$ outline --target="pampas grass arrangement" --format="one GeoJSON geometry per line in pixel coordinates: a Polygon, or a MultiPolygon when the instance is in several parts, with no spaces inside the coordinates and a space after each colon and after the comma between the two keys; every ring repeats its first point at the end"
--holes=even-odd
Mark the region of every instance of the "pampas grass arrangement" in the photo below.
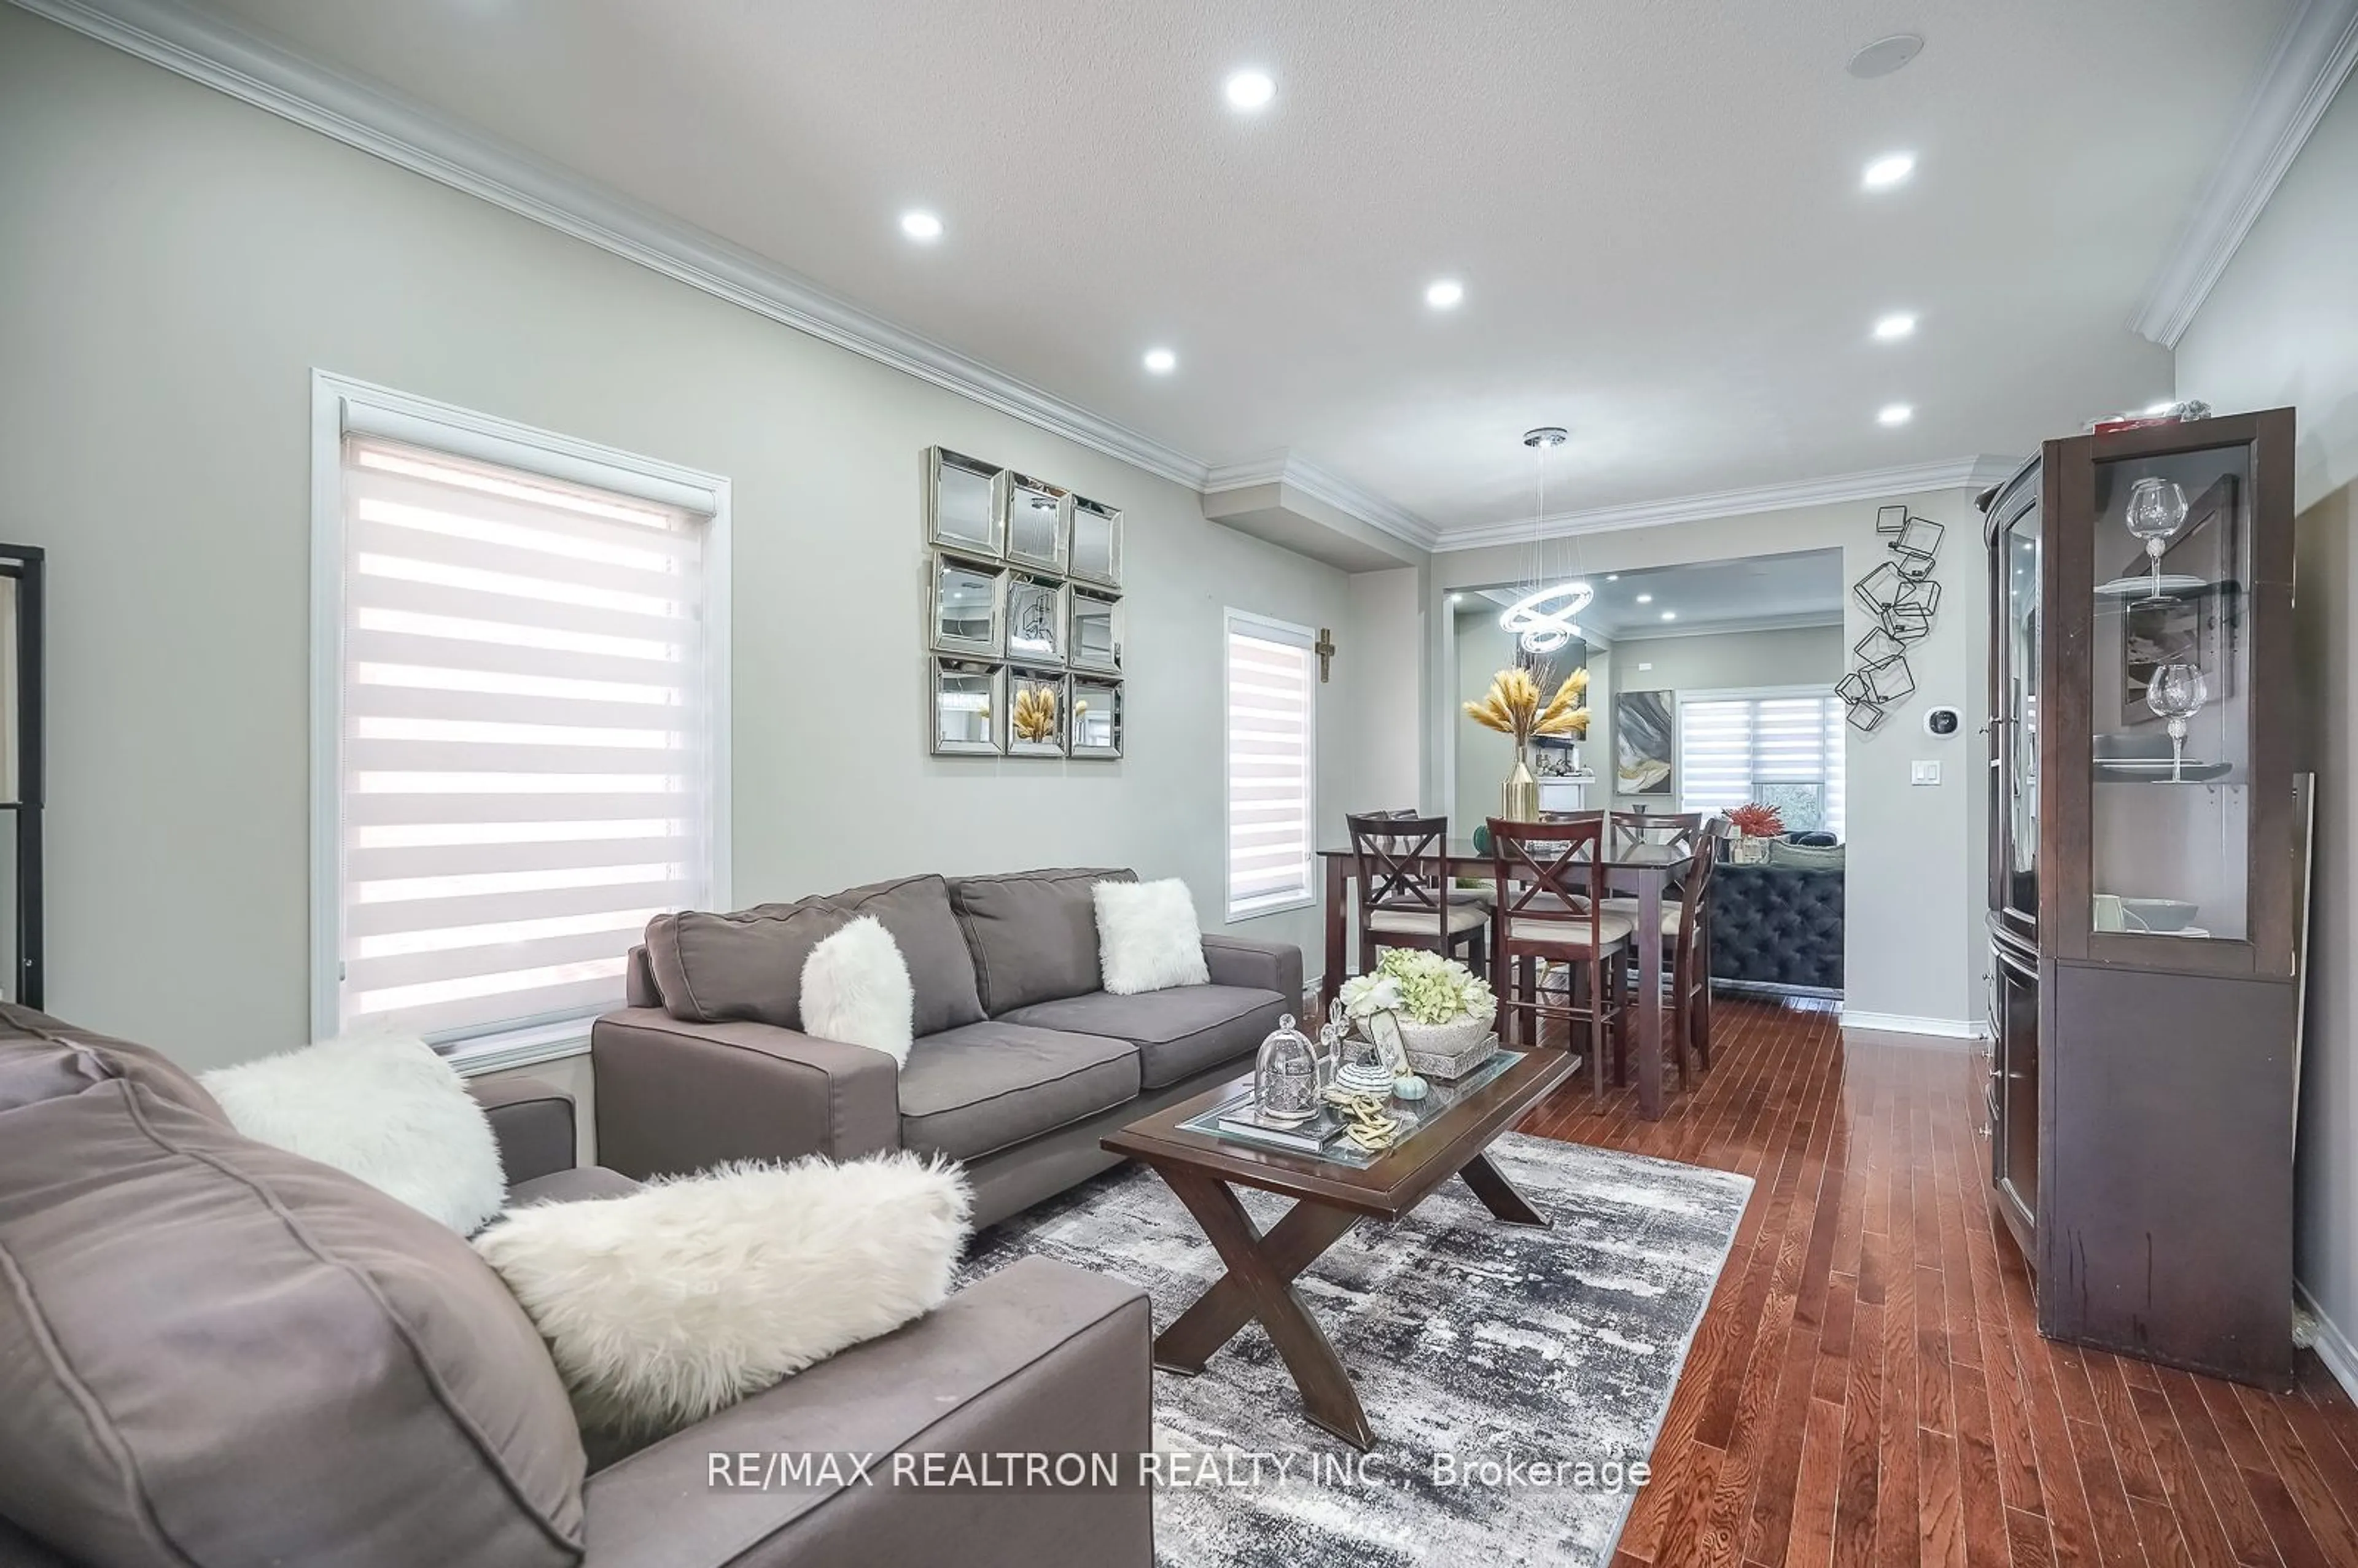
{"type": "Polygon", "coordinates": [[[1028,742],[1045,742],[1055,740],[1058,701],[1056,693],[1047,687],[1024,687],[1016,693],[1011,719],[1016,738],[1028,742]]]}
{"type": "Polygon", "coordinates": [[[1535,735],[1563,736],[1577,740],[1586,738],[1590,711],[1583,701],[1589,683],[1586,668],[1575,670],[1558,687],[1552,697],[1542,700],[1541,679],[1520,665],[1497,672],[1484,698],[1463,704],[1466,715],[1484,727],[1511,736],[1520,749],[1535,735]]]}

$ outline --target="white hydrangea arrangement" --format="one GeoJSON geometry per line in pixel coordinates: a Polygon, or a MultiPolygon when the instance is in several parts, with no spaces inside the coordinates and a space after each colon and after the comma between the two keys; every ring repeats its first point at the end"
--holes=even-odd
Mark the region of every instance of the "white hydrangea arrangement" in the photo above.
{"type": "Polygon", "coordinates": [[[1353,977],[1344,982],[1338,994],[1348,1018],[1364,1019],[1383,1012],[1398,1013],[1403,1008],[1403,994],[1397,980],[1384,972],[1380,967],[1377,973],[1353,977]]]}
{"type": "Polygon", "coordinates": [[[1352,985],[1371,979],[1391,988],[1395,998],[1392,1009],[1414,1022],[1431,1025],[1447,1024],[1469,1016],[1491,1017],[1497,1004],[1490,986],[1463,964],[1425,949],[1393,948],[1385,950],[1374,975],[1347,983],[1342,993],[1348,1008],[1352,985]]]}

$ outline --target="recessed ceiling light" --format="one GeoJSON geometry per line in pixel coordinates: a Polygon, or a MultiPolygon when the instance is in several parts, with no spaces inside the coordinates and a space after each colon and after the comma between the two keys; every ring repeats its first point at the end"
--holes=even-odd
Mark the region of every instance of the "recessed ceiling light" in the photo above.
{"type": "Polygon", "coordinates": [[[1462,602],[1464,596],[1462,592],[1452,591],[1449,595],[1449,602],[1455,604],[1462,602]]]}
{"type": "Polygon", "coordinates": [[[1665,611],[1660,613],[1660,619],[1664,622],[1671,622],[1677,620],[1677,613],[1672,611],[1665,611]]]}
{"type": "Polygon", "coordinates": [[[1907,424],[1913,416],[1913,406],[1904,404],[1887,405],[1877,413],[1877,421],[1885,427],[1896,427],[1907,424]]]}
{"type": "Polygon", "coordinates": [[[1142,363],[1149,372],[1158,374],[1167,374],[1175,369],[1176,357],[1174,351],[1166,348],[1156,347],[1149,350],[1142,355],[1142,363]]]}
{"type": "Polygon", "coordinates": [[[1462,302],[1464,292],[1463,285],[1455,279],[1442,279],[1430,284],[1425,293],[1425,299],[1430,307],[1439,309],[1453,308],[1462,302]]]}
{"type": "Polygon", "coordinates": [[[1919,35],[1902,33],[1881,38],[1862,48],[1853,56],[1846,68],[1850,74],[1859,79],[1872,79],[1889,74],[1904,67],[1920,52],[1925,40],[1919,35]]]}
{"type": "Polygon", "coordinates": [[[1877,158],[1868,164],[1863,172],[1862,182],[1865,188],[1871,190],[1887,189],[1907,180],[1913,172],[1916,161],[1914,156],[1909,153],[1894,153],[1877,158]]]}
{"type": "Polygon", "coordinates": [[[1636,602],[1639,604],[1648,604],[1653,602],[1653,596],[1650,593],[1640,593],[1636,596],[1636,602]]]}
{"type": "Polygon", "coordinates": [[[928,242],[938,239],[944,231],[940,219],[930,211],[912,211],[902,215],[900,225],[904,234],[913,239],[928,242]]]}
{"type": "Polygon", "coordinates": [[[1225,85],[1226,96],[1231,106],[1238,111],[1252,112],[1265,107],[1273,98],[1275,88],[1273,80],[1269,74],[1259,70],[1239,70],[1228,77],[1225,85]]]}
{"type": "Polygon", "coordinates": [[[1606,580],[1611,582],[1619,580],[1619,574],[1608,574],[1606,580]]]}
{"type": "Polygon", "coordinates": [[[1880,317],[1874,324],[1873,334],[1879,341],[1895,341],[1913,335],[1919,319],[1913,312],[1896,312],[1880,317]]]}

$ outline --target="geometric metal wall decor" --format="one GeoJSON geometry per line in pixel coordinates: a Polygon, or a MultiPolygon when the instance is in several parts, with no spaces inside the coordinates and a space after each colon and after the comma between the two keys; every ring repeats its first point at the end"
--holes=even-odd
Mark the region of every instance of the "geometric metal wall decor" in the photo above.
{"type": "Polygon", "coordinates": [[[1833,686],[1834,693],[1844,701],[1848,723],[1862,732],[1872,731],[1883,722],[1887,708],[1914,692],[1917,687],[1908,661],[1909,647],[1931,633],[1941,600],[1941,586],[1932,577],[1945,528],[1939,522],[1911,515],[1904,504],[1878,508],[1875,529],[1884,539],[1888,556],[1852,587],[1853,596],[1875,621],[1870,630],[1852,647],[1855,666],[1833,686]]]}
{"type": "Polygon", "coordinates": [[[1122,513],[1057,485],[939,447],[924,453],[927,744],[933,755],[1037,756],[1113,759],[1120,756],[1122,717],[1122,513]]]}

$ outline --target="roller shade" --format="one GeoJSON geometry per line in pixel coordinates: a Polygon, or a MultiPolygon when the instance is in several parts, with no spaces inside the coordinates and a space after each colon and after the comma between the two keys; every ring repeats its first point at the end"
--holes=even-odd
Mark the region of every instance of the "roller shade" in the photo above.
{"type": "Polygon", "coordinates": [[[1789,829],[1824,828],[1844,838],[1844,716],[1840,699],[1819,688],[1761,693],[1698,693],[1682,697],[1679,709],[1681,809],[1689,812],[1721,812],[1757,799],[1784,806],[1789,829]],[[1817,802],[1818,819],[1809,820],[1809,802],[1817,802]]]}
{"type": "Polygon", "coordinates": [[[1228,914],[1232,918],[1305,902],[1314,896],[1312,841],[1314,741],[1312,633],[1231,611],[1228,617],[1226,665],[1228,846],[1228,914]]]}
{"type": "Polygon", "coordinates": [[[713,790],[703,604],[705,517],[690,510],[362,435],[345,438],[339,794],[341,1023],[410,1029],[443,1041],[603,1011],[621,1002],[625,953],[654,914],[701,903],[708,890],[713,790]]]}

